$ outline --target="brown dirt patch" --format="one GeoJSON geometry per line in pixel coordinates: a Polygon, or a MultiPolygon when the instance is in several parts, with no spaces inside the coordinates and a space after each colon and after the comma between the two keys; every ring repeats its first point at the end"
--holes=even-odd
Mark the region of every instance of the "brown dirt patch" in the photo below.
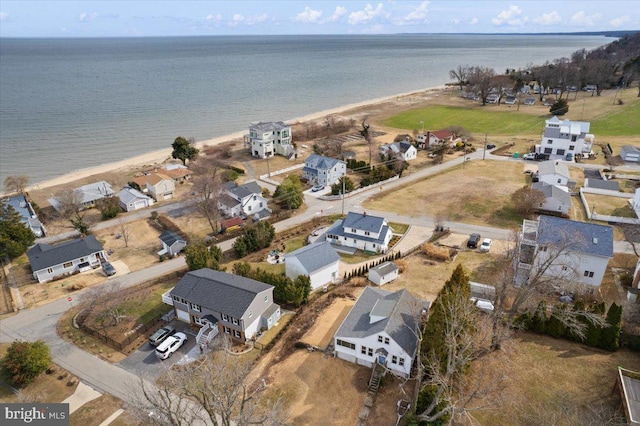
{"type": "Polygon", "coordinates": [[[83,405],[70,415],[70,424],[74,425],[91,426],[98,426],[116,411],[121,408],[123,403],[120,399],[108,394],[105,394],[83,405]]]}
{"type": "Polygon", "coordinates": [[[333,301],[316,320],[312,327],[302,336],[301,341],[308,344],[319,347],[324,349],[332,342],[333,336],[344,319],[348,314],[355,302],[353,300],[340,298],[333,301]]]}
{"type": "Polygon", "coordinates": [[[122,234],[122,230],[120,226],[116,226],[95,232],[96,238],[102,243],[105,250],[113,250],[112,254],[109,255],[109,259],[112,263],[118,260],[122,260],[129,268],[132,271],[143,269],[159,261],[157,253],[162,248],[159,239],[160,231],[151,225],[147,219],[142,219],[124,225],[129,235],[128,245],[126,248],[124,238],[117,236],[122,234]]]}

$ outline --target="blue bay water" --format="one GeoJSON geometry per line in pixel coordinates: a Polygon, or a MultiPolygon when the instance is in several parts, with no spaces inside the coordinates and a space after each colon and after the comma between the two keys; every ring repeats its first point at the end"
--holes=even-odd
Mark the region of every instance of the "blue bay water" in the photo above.
{"type": "Polygon", "coordinates": [[[124,159],[150,151],[168,148],[177,135],[203,140],[247,129],[251,121],[287,120],[344,105],[448,83],[450,70],[461,64],[489,66],[501,73],[507,68],[520,68],[569,55],[580,48],[592,49],[614,40],[600,36],[504,35],[403,35],[337,36],[186,37],[101,39],[0,39],[0,182],[10,175],[26,174],[34,184],[75,170],[124,159]]]}

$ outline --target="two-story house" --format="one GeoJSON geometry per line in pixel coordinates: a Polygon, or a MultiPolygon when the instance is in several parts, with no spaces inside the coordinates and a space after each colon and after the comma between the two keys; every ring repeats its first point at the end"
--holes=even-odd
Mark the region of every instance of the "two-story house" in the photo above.
{"type": "Polygon", "coordinates": [[[362,214],[353,212],[349,212],[346,218],[337,220],[326,232],[326,239],[333,245],[357,248],[364,251],[376,253],[385,253],[392,237],[392,231],[385,218],[375,216],[367,215],[366,212],[362,214]]]}
{"type": "Polygon", "coordinates": [[[281,121],[276,122],[257,122],[251,123],[248,134],[244,136],[245,147],[249,148],[252,156],[260,158],[267,158],[276,154],[288,157],[295,153],[295,149],[291,142],[291,127],[281,121]]]}
{"type": "Polygon", "coordinates": [[[338,183],[340,178],[346,175],[346,162],[337,159],[315,154],[311,154],[305,161],[303,169],[303,177],[307,179],[310,182],[317,185],[332,185],[338,183]]]}
{"type": "Polygon", "coordinates": [[[546,120],[546,124],[540,144],[535,146],[535,152],[539,154],[544,154],[548,155],[550,159],[565,159],[569,153],[573,157],[577,154],[590,154],[594,140],[594,135],[588,133],[590,128],[590,123],[586,122],[565,120],[561,120],[555,115],[552,119],[546,120]]]}
{"type": "Polygon", "coordinates": [[[428,311],[431,302],[416,298],[405,289],[393,292],[371,287],[366,287],[339,328],[334,336],[334,353],[336,357],[356,364],[372,367],[377,363],[384,366],[395,374],[405,377],[409,377],[413,361],[419,348],[418,330],[428,311]]]}
{"type": "Polygon", "coordinates": [[[425,132],[418,134],[417,139],[417,144],[418,148],[423,149],[428,149],[435,146],[439,144],[449,143],[453,142],[455,137],[453,133],[445,129],[437,131],[431,132],[432,131],[425,132]]]}
{"type": "Polygon", "coordinates": [[[27,256],[31,265],[34,278],[41,283],[72,274],[99,267],[102,262],[109,259],[102,246],[92,234],[85,237],[61,243],[56,245],[42,244],[36,244],[27,251],[27,256]]]}
{"type": "Polygon", "coordinates": [[[133,179],[133,183],[140,188],[143,193],[149,193],[155,201],[160,201],[173,198],[175,191],[175,183],[172,178],[161,173],[151,173],[133,179]]]}
{"type": "Polygon", "coordinates": [[[552,281],[557,287],[569,286],[573,284],[582,284],[593,287],[599,287],[601,283],[607,267],[609,259],[613,257],[613,228],[609,226],[582,222],[551,216],[541,215],[537,221],[524,220],[518,248],[517,271],[516,285],[526,285],[534,277],[543,276],[552,281]]]}
{"type": "Polygon", "coordinates": [[[404,161],[409,161],[413,160],[417,158],[417,150],[415,146],[407,141],[402,141],[389,144],[385,144],[379,147],[380,154],[386,157],[387,156],[398,158],[404,161]]]}
{"type": "Polygon", "coordinates": [[[574,188],[576,183],[571,177],[567,164],[557,160],[550,160],[539,163],[538,167],[538,171],[536,176],[539,182],[543,182],[549,185],[553,185],[568,188],[574,188]]]}
{"type": "Polygon", "coordinates": [[[273,298],[273,286],[247,278],[224,272],[204,268],[188,272],[168,294],[163,295],[163,302],[173,306],[176,314],[176,318],[190,324],[213,328],[218,332],[226,334],[235,340],[242,341],[250,340],[256,336],[259,331],[269,329],[279,320],[281,312],[279,305],[275,304],[273,298]]]}
{"type": "Polygon", "coordinates": [[[243,216],[249,216],[258,214],[261,218],[264,214],[268,215],[271,211],[267,206],[267,201],[262,195],[262,189],[255,180],[242,185],[238,185],[234,182],[228,182],[224,185],[222,193],[218,202],[218,207],[225,215],[230,217],[243,216]]]}

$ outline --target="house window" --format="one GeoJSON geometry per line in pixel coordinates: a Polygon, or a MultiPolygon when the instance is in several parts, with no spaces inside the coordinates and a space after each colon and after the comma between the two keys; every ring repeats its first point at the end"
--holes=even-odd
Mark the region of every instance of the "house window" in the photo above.
{"type": "Polygon", "coordinates": [[[573,151],[575,149],[575,145],[570,145],[568,149],[570,150],[568,151],[573,151]]]}
{"type": "Polygon", "coordinates": [[[80,263],[86,262],[84,261],[87,260],[83,257],[84,258],[80,258],[80,263]]]}
{"type": "Polygon", "coordinates": [[[249,311],[248,317],[251,318],[252,316],[252,311],[249,311]]]}
{"type": "Polygon", "coordinates": [[[226,334],[230,334],[230,330],[231,332],[230,328],[225,326],[224,328],[223,326],[224,331],[226,334]]]}
{"type": "Polygon", "coordinates": [[[238,325],[239,323],[238,319],[234,318],[233,317],[232,322],[234,325],[238,325]]]}
{"type": "Polygon", "coordinates": [[[369,231],[365,231],[365,235],[368,236],[370,235],[370,232],[369,231]]]}
{"type": "Polygon", "coordinates": [[[352,350],[355,350],[356,346],[355,344],[350,342],[338,339],[337,339],[336,343],[338,344],[336,345],[342,346],[348,348],[352,350]]]}
{"type": "Polygon", "coordinates": [[[383,336],[378,336],[378,342],[382,343],[383,341],[383,336]]]}
{"type": "Polygon", "coordinates": [[[561,179],[558,179],[557,182],[559,185],[561,183],[561,179]]]}
{"type": "Polygon", "coordinates": [[[227,321],[229,321],[229,317],[225,314],[220,315],[222,316],[222,320],[225,321],[229,322],[227,321]]]}
{"type": "Polygon", "coordinates": [[[269,296],[265,295],[264,300],[266,302],[268,302],[268,297],[269,296]]]}
{"type": "Polygon", "coordinates": [[[565,150],[563,149],[558,149],[557,151],[557,155],[563,155],[565,154],[565,150]]]}
{"type": "Polygon", "coordinates": [[[548,139],[547,142],[547,144],[552,144],[553,143],[552,139],[548,139]]]}
{"type": "Polygon", "coordinates": [[[351,231],[352,233],[356,233],[358,231],[356,229],[352,228],[351,231]]]}
{"type": "Polygon", "coordinates": [[[399,366],[402,366],[400,367],[404,366],[405,360],[403,357],[400,357],[399,360],[399,366]]]}
{"type": "Polygon", "coordinates": [[[391,364],[397,364],[398,357],[395,355],[393,355],[392,358],[391,362],[393,363],[391,364]]]}
{"type": "Polygon", "coordinates": [[[571,141],[574,142],[577,140],[577,136],[575,135],[574,134],[571,138],[571,141]]]}
{"type": "Polygon", "coordinates": [[[562,271],[567,271],[568,269],[569,268],[565,265],[562,266],[562,271]]]}
{"type": "Polygon", "coordinates": [[[189,304],[191,309],[197,312],[199,312],[201,311],[201,307],[199,305],[192,303],[189,304]]]}
{"type": "Polygon", "coordinates": [[[372,348],[368,348],[368,356],[371,357],[373,356],[373,350],[372,348]]]}
{"type": "Polygon", "coordinates": [[[594,276],[594,272],[592,271],[586,271],[585,269],[584,276],[587,277],[592,278],[594,276]]]}
{"type": "Polygon", "coordinates": [[[367,353],[367,348],[364,346],[362,346],[361,349],[361,354],[366,355],[367,353]]]}
{"type": "Polygon", "coordinates": [[[234,331],[234,336],[237,338],[241,338],[241,333],[239,331],[235,330],[234,331]]]}
{"type": "Polygon", "coordinates": [[[72,266],[72,262],[65,262],[63,265],[64,268],[70,268],[72,266]]]}
{"type": "Polygon", "coordinates": [[[544,151],[545,154],[552,154],[552,150],[553,152],[552,148],[545,148],[544,151]]]}
{"type": "Polygon", "coordinates": [[[53,268],[48,268],[47,271],[47,273],[52,274],[53,272],[53,268]]]}
{"type": "Polygon", "coordinates": [[[390,341],[389,338],[390,337],[385,337],[384,339],[384,343],[388,345],[390,341]]]}
{"type": "Polygon", "coordinates": [[[546,252],[547,250],[547,246],[542,246],[540,249],[541,251],[546,252]]]}

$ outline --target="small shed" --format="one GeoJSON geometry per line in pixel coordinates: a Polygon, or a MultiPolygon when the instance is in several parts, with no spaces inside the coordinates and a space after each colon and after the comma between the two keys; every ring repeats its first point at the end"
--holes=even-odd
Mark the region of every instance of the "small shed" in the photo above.
{"type": "Polygon", "coordinates": [[[159,257],[165,255],[172,257],[176,256],[185,248],[186,244],[186,240],[179,236],[176,232],[165,230],[160,236],[161,243],[163,248],[158,253],[159,257]]]}
{"type": "Polygon", "coordinates": [[[640,162],[640,147],[630,145],[626,145],[621,148],[620,155],[623,161],[630,162],[640,162]]]}
{"type": "Polygon", "coordinates": [[[397,265],[390,261],[388,261],[374,267],[369,270],[368,279],[377,285],[381,286],[394,280],[398,278],[399,269],[397,265]]]}

